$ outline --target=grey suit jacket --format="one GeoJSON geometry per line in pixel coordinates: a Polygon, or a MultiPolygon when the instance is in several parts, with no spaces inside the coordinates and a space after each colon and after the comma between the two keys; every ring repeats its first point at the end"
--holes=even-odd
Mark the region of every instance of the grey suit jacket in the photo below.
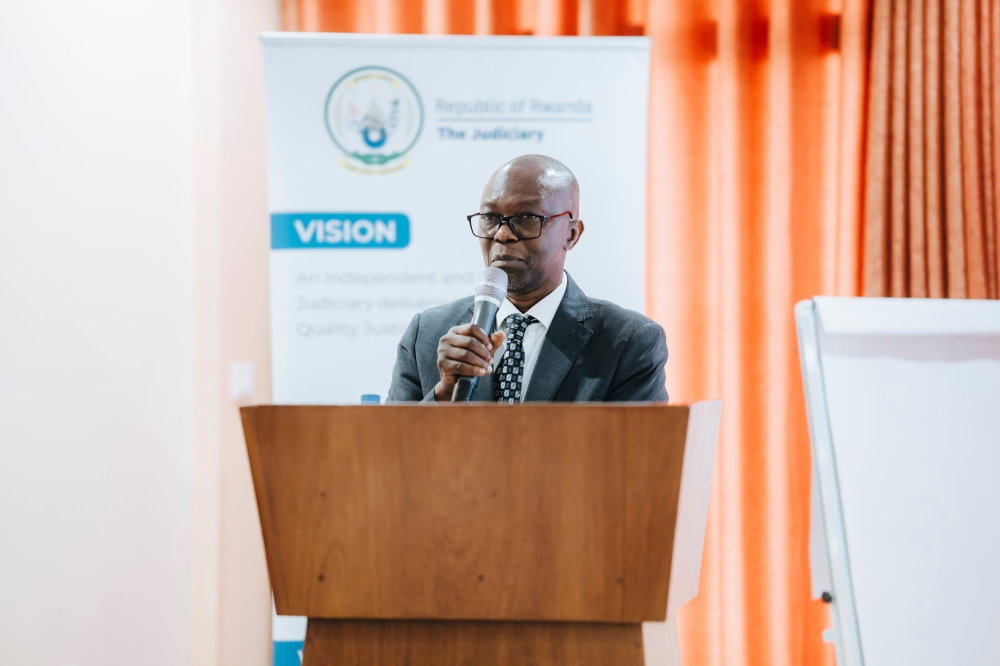
{"type": "MultiPolygon", "coordinates": [[[[569,276],[567,290],[543,342],[539,357],[529,381],[524,401],[666,401],[664,367],[668,357],[664,331],[658,324],[640,314],[605,301],[588,298],[569,276]]],[[[472,321],[474,300],[472,296],[416,314],[404,333],[398,347],[388,401],[434,401],[433,391],[440,378],[437,366],[437,347],[440,339],[451,327],[472,321]]],[[[474,401],[494,401],[492,377],[487,375],[479,379],[474,401]]]]}

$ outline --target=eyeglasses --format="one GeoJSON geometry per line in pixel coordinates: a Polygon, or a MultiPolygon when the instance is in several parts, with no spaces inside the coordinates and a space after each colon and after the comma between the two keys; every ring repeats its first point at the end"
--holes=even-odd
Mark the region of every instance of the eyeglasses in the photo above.
{"type": "Polygon", "coordinates": [[[511,216],[504,216],[494,213],[478,213],[467,216],[472,233],[479,238],[493,238],[506,222],[512,233],[520,240],[527,240],[539,237],[542,232],[543,223],[554,218],[564,215],[573,215],[569,210],[558,214],[547,216],[526,213],[522,213],[511,216]]]}

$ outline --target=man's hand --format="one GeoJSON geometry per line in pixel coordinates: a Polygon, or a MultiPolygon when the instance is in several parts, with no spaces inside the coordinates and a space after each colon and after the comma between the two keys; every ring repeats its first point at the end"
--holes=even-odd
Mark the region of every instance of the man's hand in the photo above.
{"type": "Polygon", "coordinates": [[[434,388],[435,401],[450,401],[457,378],[461,376],[480,377],[492,371],[493,352],[503,341],[505,337],[503,331],[497,331],[488,337],[480,327],[471,323],[453,327],[439,340],[437,362],[441,379],[434,388]]]}

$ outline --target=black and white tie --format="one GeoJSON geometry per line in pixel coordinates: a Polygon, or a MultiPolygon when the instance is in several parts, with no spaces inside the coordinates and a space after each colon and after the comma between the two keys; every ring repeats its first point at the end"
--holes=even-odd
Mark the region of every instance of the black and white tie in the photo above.
{"type": "Polygon", "coordinates": [[[525,355],[523,345],[523,338],[528,326],[539,321],[533,317],[513,314],[504,319],[507,324],[506,339],[506,349],[494,374],[494,398],[501,403],[520,403],[525,364],[525,355]]]}

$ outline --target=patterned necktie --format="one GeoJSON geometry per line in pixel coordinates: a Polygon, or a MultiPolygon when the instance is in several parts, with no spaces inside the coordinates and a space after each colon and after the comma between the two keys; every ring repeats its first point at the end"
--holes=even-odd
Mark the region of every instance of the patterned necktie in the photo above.
{"type": "Polygon", "coordinates": [[[525,356],[523,346],[523,337],[529,325],[539,321],[533,317],[513,314],[504,319],[507,324],[506,341],[506,349],[494,374],[494,398],[501,403],[520,403],[525,363],[525,356]]]}

